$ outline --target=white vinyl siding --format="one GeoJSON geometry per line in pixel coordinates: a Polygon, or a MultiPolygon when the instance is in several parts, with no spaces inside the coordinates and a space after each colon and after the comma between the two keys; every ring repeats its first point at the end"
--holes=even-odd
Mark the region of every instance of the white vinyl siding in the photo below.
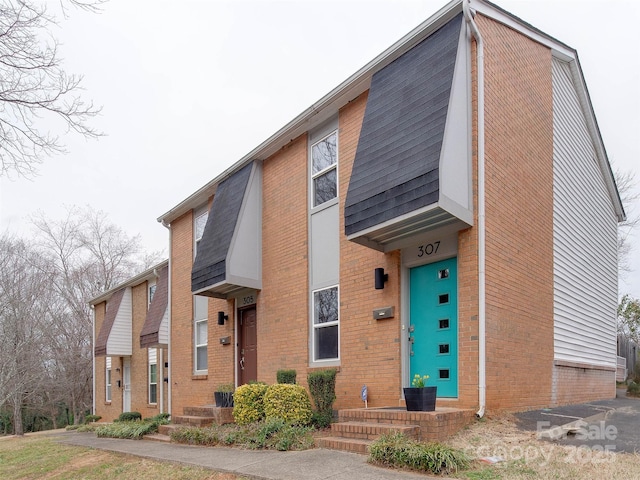
{"type": "Polygon", "coordinates": [[[122,299],[107,341],[107,353],[112,356],[132,356],[132,292],[130,287],[126,287],[125,291],[122,299]]]}
{"type": "Polygon", "coordinates": [[[592,138],[589,134],[582,109],[573,84],[569,65],[554,58],[553,63],[554,162],[554,347],[556,360],[615,367],[616,351],[617,265],[617,219],[597,158],[592,138]]]}

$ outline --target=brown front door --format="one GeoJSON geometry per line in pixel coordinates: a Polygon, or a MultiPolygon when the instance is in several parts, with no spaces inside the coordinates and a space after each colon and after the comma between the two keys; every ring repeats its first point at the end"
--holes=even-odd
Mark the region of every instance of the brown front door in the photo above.
{"type": "Polygon", "coordinates": [[[256,318],[256,307],[254,306],[239,311],[239,339],[238,358],[239,380],[240,385],[249,383],[257,380],[257,341],[256,318]]]}

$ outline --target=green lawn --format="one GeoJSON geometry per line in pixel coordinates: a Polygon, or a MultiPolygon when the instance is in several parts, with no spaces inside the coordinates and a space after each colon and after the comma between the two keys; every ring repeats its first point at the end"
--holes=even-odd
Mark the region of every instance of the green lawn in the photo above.
{"type": "Polygon", "coordinates": [[[161,462],[115,453],[59,444],[49,438],[37,436],[21,438],[0,438],[0,479],[5,480],[31,479],[38,480],[43,478],[61,480],[87,479],[96,480],[154,480],[158,479],[195,480],[237,480],[241,478],[231,474],[218,473],[206,469],[161,462]]]}

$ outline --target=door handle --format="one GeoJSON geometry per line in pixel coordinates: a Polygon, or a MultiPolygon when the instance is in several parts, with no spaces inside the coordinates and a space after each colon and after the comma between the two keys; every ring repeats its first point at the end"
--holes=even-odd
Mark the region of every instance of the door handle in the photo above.
{"type": "Polygon", "coordinates": [[[244,358],[243,356],[240,360],[240,366],[241,370],[244,370],[244,358]]]}

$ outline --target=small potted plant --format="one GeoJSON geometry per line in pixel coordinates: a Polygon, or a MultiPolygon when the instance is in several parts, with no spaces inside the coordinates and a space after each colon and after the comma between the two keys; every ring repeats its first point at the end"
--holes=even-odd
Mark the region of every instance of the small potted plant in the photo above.
{"type": "Polygon", "coordinates": [[[233,398],[233,393],[235,389],[234,383],[220,384],[217,389],[214,393],[215,402],[217,407],[230,408],[234,407],[233,398]]]}
{"type": "Polygon", "coordinates": [[[404,388],[404,393],[407,411],[434,411],[435,407],[437,391],[437,387],[435,386],[428,387],[425,383],[429,380],[429,375],[422,375],[416,374],[412,380],[412,387],[404,388]]]}

